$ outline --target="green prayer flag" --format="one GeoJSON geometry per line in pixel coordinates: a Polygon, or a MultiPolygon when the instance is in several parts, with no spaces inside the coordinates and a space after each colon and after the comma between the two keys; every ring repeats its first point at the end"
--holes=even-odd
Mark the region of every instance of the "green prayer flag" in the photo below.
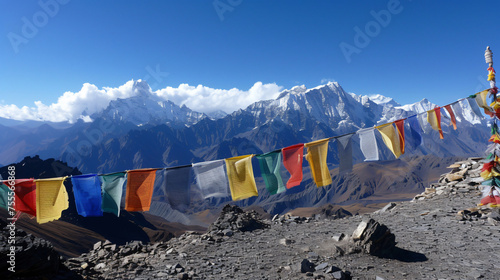
{"type": "Polygon", "coordinates": [[[281,156],[281,151],[275,151],[255,156],[258,160],[261,171],[262,176],[264,180],[266,188],[271,194],[275,194],[280,193],[285,191],[285,186],[283,183],[280,172],[281,164],[282,163],[281,156]]]}
{"type": "MultiPolygon", "coordinates": [[[[7,211],[8,207],[8,200],[9,196],[14,196],[14,195],[11,191],[8,186],[3,184],[0,181],[0,207],[6,209],[7,211]]],[[[13,206],[12,204],[11,206],[13,206]]]]}

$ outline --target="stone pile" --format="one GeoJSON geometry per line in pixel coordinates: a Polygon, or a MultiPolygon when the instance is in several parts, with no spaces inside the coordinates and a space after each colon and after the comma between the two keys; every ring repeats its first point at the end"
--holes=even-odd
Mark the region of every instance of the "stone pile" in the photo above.
{"type": "Polygon", "coordinates": [[[244,232],[267,228],[269,225],[263,222],[259,217],[258,213],[254,211],[246,212],[237,206],[227,204],[222,210],[217,220],[209,226],[207,234],[213,236],[232,236],[236,232],[244,232]]]}
{"type": "Polygon", "coordinates": [[[442,195],[452,197],[457,195],[462,196],[479,196],[482,189],[481,183],[483,179],[480,175],[483,164],[483,158],[469,158],[466,160],[457,162],[449,166],[448,168],[452,169],[449,173],[441,175],[437,183],[431,184],[430,187],[426,188],[424,192],[415,196],[413,201],[427,199],[442,195]]]}

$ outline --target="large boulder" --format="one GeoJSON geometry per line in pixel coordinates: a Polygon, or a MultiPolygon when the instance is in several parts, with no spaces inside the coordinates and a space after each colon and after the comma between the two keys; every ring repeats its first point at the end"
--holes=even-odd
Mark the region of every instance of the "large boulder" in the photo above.
{"type": "Polygon", "coordinates": [[[396,243],[395,239],[395,235],[391,233],[387,226],[381,224],[374,220],[370,218],[361,222],[353,233],[352,238],[356,247],[360,249],[363,252],[372,255],[382,257],[389,257],[394,251],[396,243]]]}

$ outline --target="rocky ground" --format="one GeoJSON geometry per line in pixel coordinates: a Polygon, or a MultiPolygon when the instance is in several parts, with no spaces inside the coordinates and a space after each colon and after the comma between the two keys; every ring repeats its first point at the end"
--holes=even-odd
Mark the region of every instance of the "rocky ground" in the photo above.
{"type": "MultiPolygon", "coordinates": [[[[274,217],[270,220],[261,220],[256,212],[245,212],[234,206],[225,206],[218,220],[204,234],[188,233],[167,242],[148,244],[133,242],[120,246],[106,242],[98,242],[91,251],[76,258],[66,260],[62,266],[86,279],[296,279],[499,279],[500,264],[496,249],[500,249],[499,210],[486,207],[474,207],[480,200],[480,182],[479,175],[482,165],[479,159],[470,159],[453,165],[450,173],[442,176],[439,182],[431,186],[411,201],[389,204],[382,209],[373,213],[332,220],[319,216],[308,218],[287,215],[274,217]]],[[[66,269],[58,277],[71,276],[66,269]]]]}

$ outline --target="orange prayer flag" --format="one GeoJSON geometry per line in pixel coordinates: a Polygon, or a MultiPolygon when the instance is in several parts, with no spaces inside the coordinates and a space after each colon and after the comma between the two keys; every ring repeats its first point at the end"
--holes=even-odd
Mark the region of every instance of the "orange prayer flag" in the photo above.
{"type": "Polygon", "coordinates": [[[127,180],[126,191],[125,210],[130,211],[149,211],[150,207],[153,190],[156,174],[156,169],[140,169],[138,170],[128,171],[127,180]]]}

